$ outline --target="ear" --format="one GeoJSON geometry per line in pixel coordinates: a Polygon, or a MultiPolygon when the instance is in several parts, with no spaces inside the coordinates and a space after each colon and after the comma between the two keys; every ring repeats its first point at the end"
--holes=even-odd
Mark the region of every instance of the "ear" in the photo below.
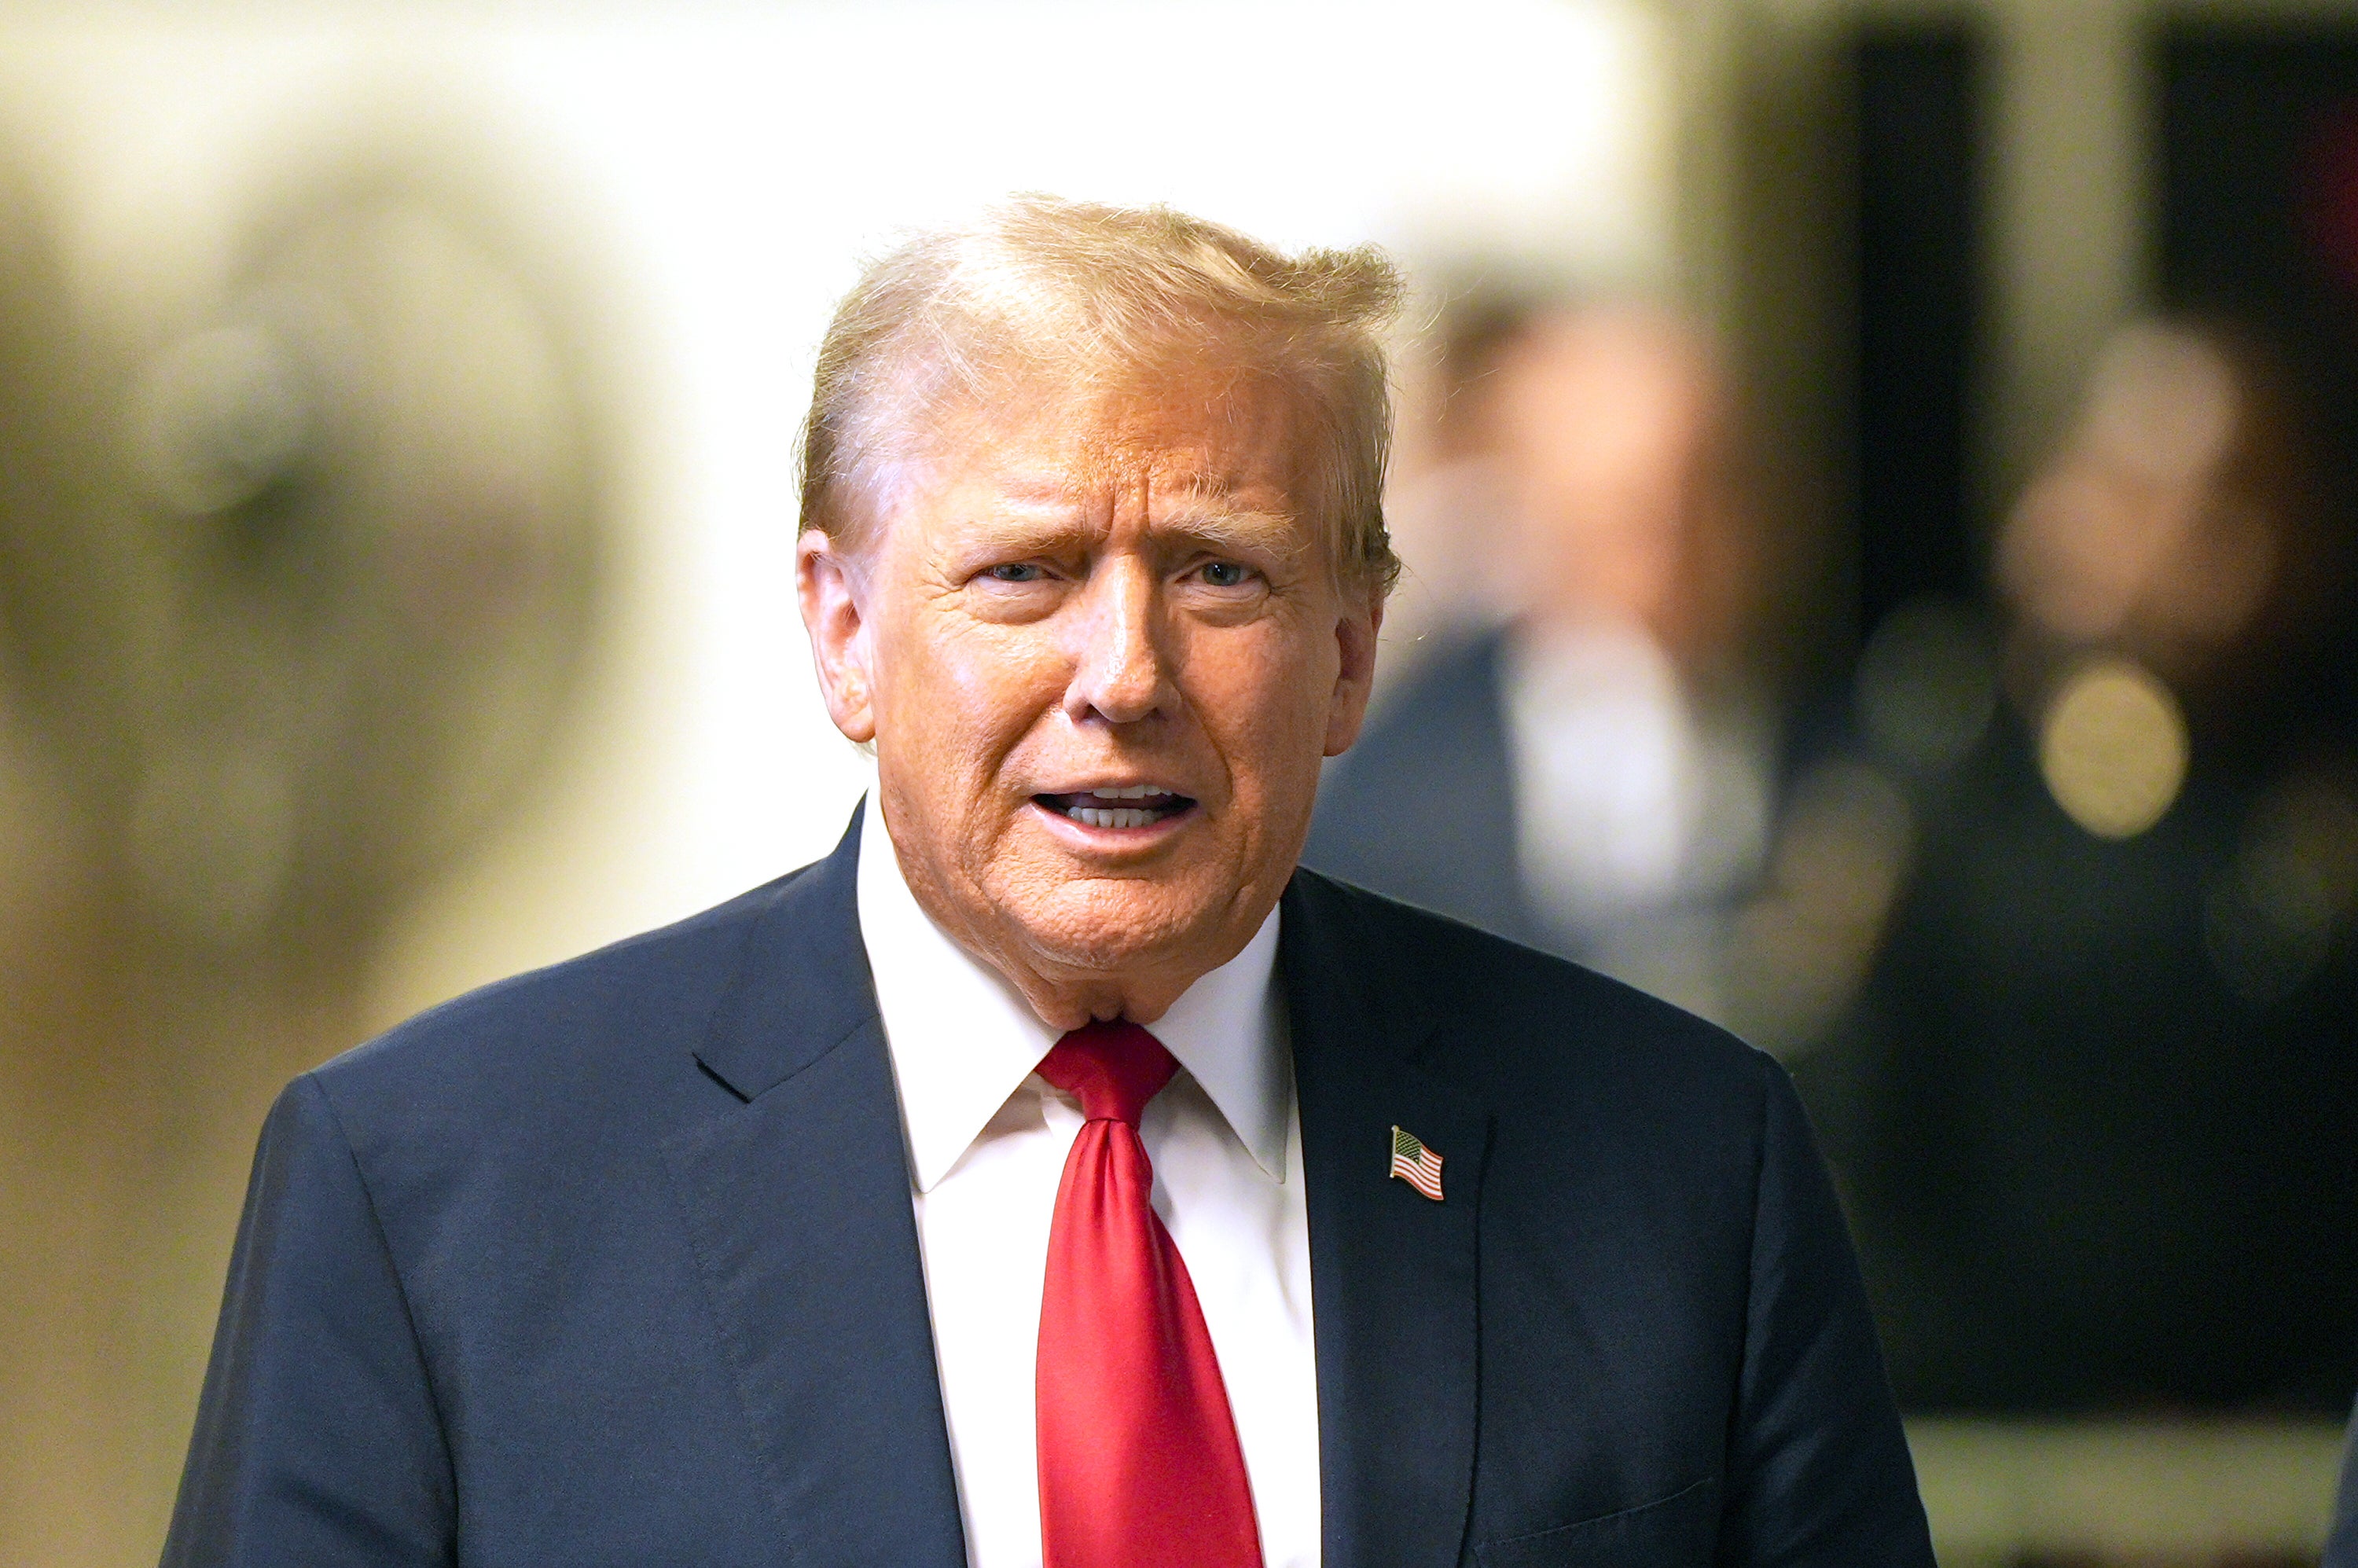
{"type": "Polygon", "coordinates": [[[865,563],[838,549],[826,532],[810,529],[798,536],[795,552],[798,599],[821,690],[831,719],[840,732],[856,743],[870,742],[877,732],[873,709],[872,644],[867,633],[865,563]]]}
{"type": "Polygon", "coordinates": [[[1335,633],[1339,654],[1338,669],[1328,719],[1324,755],[1330,757],[1340,755],[1354,744],[1359,734],[1371,694],[1379,636],[1384,612],[1384,593],[1380,588],[1369,588],[1364,600],[1347,597],[1346,611],[1336,622],[1335,633]]]}

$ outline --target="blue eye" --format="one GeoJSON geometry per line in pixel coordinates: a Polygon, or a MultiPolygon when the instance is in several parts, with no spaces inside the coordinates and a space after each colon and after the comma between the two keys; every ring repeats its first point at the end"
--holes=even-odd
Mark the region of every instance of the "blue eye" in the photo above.
{"type": "Polygon", "coordinates": [[[1202,569],[1204,579],[1210,586],[1225,588],[1244,585],[1249,574],[1248,568],[1235,562],[1217,561],[1206,564],[1202,569]]]}
{"type": "Polygon", "coordinates": [[[1010,563],[988,568],[984,575],[992,580],[1009,583],[1026,583],[1040,580],[1044,574],[1038,566],[1026,563],[1010,563]]]}

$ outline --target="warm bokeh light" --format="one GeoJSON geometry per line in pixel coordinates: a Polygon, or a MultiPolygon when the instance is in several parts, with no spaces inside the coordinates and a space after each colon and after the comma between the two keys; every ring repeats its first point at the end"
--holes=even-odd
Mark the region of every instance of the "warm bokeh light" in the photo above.
{"type": "Polygon", "coordinates": [[[2082,827],[2103,838],[2126,838],[2152,827],[2176,798],[2186,774],[2190,749],[2184,719],[2169,689],[2138,665],[2126,660],[2104,660],[2076,670],[2063,680],[2046,708],[2039,733],[2041,773],[2057,802],[2082,827]]]}

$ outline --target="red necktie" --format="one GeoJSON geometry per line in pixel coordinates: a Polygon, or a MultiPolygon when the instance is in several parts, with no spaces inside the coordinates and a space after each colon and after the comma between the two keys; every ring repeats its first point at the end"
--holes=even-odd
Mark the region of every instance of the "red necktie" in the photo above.
{"type": "Polygon", "coordinates": [[[1042,1078],[1080,1098],[1087,1119],[1064,1166],[1049,1245],[1037,1360],[1037,1449],[1045,1568],[1257,1568],[1262,1562],[1247,1474],[1214,1349],[1184,1263],[1151,1204],[1152,1169],[1137,1129],[1141,1110],[1176,1070],[1172,1054],[1142,1027],[1118,1022],[1087,1025],[1065,1035],[1037,1067],[1042,1078]]]}

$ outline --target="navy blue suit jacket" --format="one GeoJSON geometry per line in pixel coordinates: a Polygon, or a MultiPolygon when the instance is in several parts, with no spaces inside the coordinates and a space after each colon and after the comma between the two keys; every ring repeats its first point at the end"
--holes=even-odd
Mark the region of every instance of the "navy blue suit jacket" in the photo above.
{"type": "MultiPolygon", "coordinates": [[[[174,1565],[865,1564],[949,1568],[966,1562],[893,1082],[856,920],[856,830],[830,858],[684,924],[456,1000],[293,1082],[266,1121],[166,1562],[174,1565]]],[[[1931,1564],[1924,1524],[1843,1223],[1792,1090],[1769,1059],[1636,991],[1472,930],[1303,872],[1285,893],[1280,966],[1292,1019],[1313,1266],[1325,1562],[1331,1565],[1931,1564]],[[1445,1156],[1445,1202],[1386,1178],[1395,1122],[1445,1156]]]]}

